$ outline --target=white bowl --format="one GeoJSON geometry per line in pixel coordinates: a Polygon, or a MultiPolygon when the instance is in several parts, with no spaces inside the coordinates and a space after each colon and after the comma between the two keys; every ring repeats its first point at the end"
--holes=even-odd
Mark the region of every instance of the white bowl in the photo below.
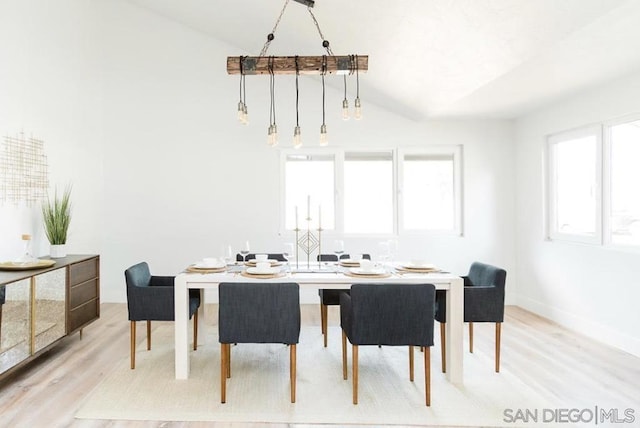
{"type": "Polygon", "coordinates": [[[268,262],[257,262],[256,265],[256,271],[261,272],[269,272],[271,269],[271,264],[268,262]]]}
{"type": "Polygon", "coordinates": [[[364,272],[373,272],[375,267],[375,265],[371,260],[365,259],[361,259],[360,262],[360,270],[364,272]]]}
{"type": "Polygon", "coordinates": [[[416,259],[418,260],[411,260],[410,265],[411,267],[422,268],[433,268],[434,265],[429,263],[425,260],[421,259],[416,259]]]}
{"type": "Polygon", "coordinates": [[[200,268],[217,268],[224,267],[225,265],[224,261],[216,258],[204,258],[204,259],[200,261],[195,264],[195,267],[200,268]]]}

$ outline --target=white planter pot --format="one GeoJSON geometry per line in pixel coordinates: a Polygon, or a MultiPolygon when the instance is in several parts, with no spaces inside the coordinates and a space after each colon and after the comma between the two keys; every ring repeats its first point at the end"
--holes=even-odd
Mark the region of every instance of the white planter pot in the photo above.
{"type": "Polygon", "coordinates": [[[52,244],[50,247],[50,257],[53,258],[59,258],[66,257],[66,244],[54,245],[52,244]]]}

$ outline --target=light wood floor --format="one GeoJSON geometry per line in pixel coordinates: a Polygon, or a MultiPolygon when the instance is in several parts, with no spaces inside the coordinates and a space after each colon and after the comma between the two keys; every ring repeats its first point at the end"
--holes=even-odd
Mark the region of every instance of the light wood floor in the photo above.
{"type": "MultiPolygon", "coordinates": [[[[257,426],[302,428],[310,425],[184,422],[75,420],[74,416],[85,396],[97,385],[116,363],[129,356],[129,325],[125,304],[102,304],[100,319],[85,329],[82,341],[77,334],[65,339],[45,355],[0,382],[0,425],[10,427],[163,427],[167,428],[184,427],[194,428],[253,427],[257,426]]],[[[574,333],[517,307],[508,307],[502,331],[502,368],[516,374],[527,384],[551,399],[559,408],[605,406],[622,409],[633,408],[636,421],[640,420],[640,358],[614,349],[574,333]]],[[[476,324],[474,333],[475,351],[493,355],[493,325],[476,324]]],[[[304,305],[302,325],[319,325],[319,310],[317,305],[304,305]]],[[[330,323],[337,324],[337,308],[330,308],[330,323]]],[[[143,340],[144,328],[139,328],[138,341],[143,340]]],[[[437,343],[433,352],[440,352],[437,343]]]]}

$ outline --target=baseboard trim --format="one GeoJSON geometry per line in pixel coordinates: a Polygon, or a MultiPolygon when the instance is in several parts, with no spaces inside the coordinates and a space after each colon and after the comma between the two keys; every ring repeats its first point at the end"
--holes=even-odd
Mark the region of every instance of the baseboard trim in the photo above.
{"type": "Polygon", "coordinates": [[[585,318],[576,315],[563,310],[523,296],[519,296],[518,301],[518,306],[531,312],[548,319],[562,326],[595,340],[629,353],[640,358],[640,338],[636,338],[620,332],[609,327],[585,318]]]}

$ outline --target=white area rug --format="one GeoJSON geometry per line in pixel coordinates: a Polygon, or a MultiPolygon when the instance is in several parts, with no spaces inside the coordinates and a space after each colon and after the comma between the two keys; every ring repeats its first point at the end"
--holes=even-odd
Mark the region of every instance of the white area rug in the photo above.
{"type": "Polygon", "coordinates": [[[493,355],[465,352],[465,385],[459,389],[450,384],[440,370],[439,346],[432,347],[432,407],[424,405],[424,376],[422,355],[418,350],[415,355],[415,383],[408,380],[408,347],[360,347],[359,405],[352,405],[351,354],[349,347],[349,381],[342,380],[340,337],[339,327],[330,327],[329,346],[323,349],[320,327],[303,327],[298,348],[297,403],[290,403],[288,370],[289,366],[289,349],[283,345],[258,345],[242,344],[232,347],[232,375],[227,384],[227,404],[220,404],[220,356],[215,327],[206,326],[206,343],[190,353],[192,371],[188,380],[174,380],[173,323],[164,323],[153,331],[153,350],[147,351],[144,342],[138,346],[136,370],[130,370],[128,356],[124,357],[87,398],[75,418],[139,420],[361,424],[440,425],[471,426],[514,426],[504,422],[504,409],[547,408],[550,403],[504,369],[499,375],[493,372],[493,355]]]}

